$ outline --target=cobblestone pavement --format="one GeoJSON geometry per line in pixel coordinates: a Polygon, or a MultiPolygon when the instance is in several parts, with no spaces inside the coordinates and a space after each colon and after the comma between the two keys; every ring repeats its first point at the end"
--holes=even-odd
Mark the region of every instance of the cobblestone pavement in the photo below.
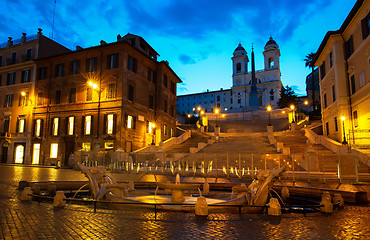
{"type": "Polygon", "coordinates": [[[19,201],[20,193],[17,189],[18,181],[23,180],[33,181],[58,180],[86,180],[79,172],[73,170],[45,168],[32,168],[0,165],[0,224],[1,228],[0,239],[370,239],[370,206],[346,206],[344,210],[338,211],[330,215],[325,215],[320,213],[308,214],[284,214],[280,217],[273,217],[263,214],[238,214],[220,213],[210,214],[206,219],[196,217],[193,213],[159,212],[155,221],[153,210],[138,210],[129,209],[123,210],[114,210],[98,209],[96,214],[90,206],[68,204],[64,209],[54,209],[50,203],[24,202],[19,201]]]}

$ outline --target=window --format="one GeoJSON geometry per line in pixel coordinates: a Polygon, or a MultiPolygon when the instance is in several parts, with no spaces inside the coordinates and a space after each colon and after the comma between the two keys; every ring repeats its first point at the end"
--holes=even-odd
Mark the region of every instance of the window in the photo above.
{"type": "Polygon", "coordinates": [[[274,66],[274,60],[271,56],[268,60],[268,66],[269,68],[273,68],[274,66]]]}
{"type": "Polygon", "coordinates": [[[107,115],[106,116],[106,134],[114,134],[115,132],[115,115],[113,114],[109,114],[107,115]]]}
{"type": "Polygon", "coordinates": [[[69,118],[68,116],[68,122],[67,131],[67,135],[72,136],[70,135],[74,135],[74,120],[75,120],[74,116],[70,116],[69,118]]]}
{"type": "Polygon", "coordinates": [[[72,62],[71,61],[70,70],[70,74],[73,75],[78,74],[79,72],[79,61],[77,60],[72,62]]]}
{"type": "Polygon", "coordinates": [[[236,65],[236,69],[237,73],[240,73],[241,71],[241,63],[237,63],[236,65]]]}
{"type": "Polygon", "coordinates": [[[38,69],[38,80],[42,80],[46,79],[46,75],[47,67],[42,67],[38,69]]]}
{"type": "Polygon", "coordinates": [[[352,95],[355,94],[356,90],[355,77],[353,74],[351,77],[351,89],[352,95]]]}
{"type": "Polygon", "coordinates": [[[76,88],[72,88],[70,89],[69,98],[69,103],[75,103],[76,101],[76,88]]]}
{"type": "Polygon", "coordinates": [[[64,71],[64,64],[57,64],[55,67],[55,77],[63,77],[64,71]]]}
{"type": "Polygon", "coordinates": [[[111,83],[108,85],[107,94],[107,99],[112,99],[116,97],[115,95],[116,91],[116,85],[115,83],[111,83]]]}
{"type": "Polygon", "coordinates": [[[34,143],[33,148],[33,153],[32,164],[39,164],[40,156],[40,145],[42,144],[38,143],[34,143]]]}
{"type": "Polygon", "coordinates": [[[129,85],[128,88],[128,100],[134,102],[134,87],[131,85],[129,85]]]}
{"type": "Polygon", "coordinates": [[[104,143],[105,150],[106,149],[113,149],[114,147],[114,142],[112,141],[108,141],[104,143]]]}
{"type": "Polygon", "coordinates": [[[53,118],[52,122],[53,126],[52,124],[52,130],[51,135],[54,136],[58,136],[59,132],[59,118],[53,118]]]}
{"type": "Polygon", "coordinates": [[[53,143],[51,144],[50,153],[50,158],[57,158],[58,152],[58,143],[53,143]]]}
{"type": "Polygon", "coordinates": [[[365,18],[361,20],[362,34],[362,38],[365,39],[369,36],[370,30],[370,12],[365,18]]]}
{"type": "Polygon", "coordinates": [[[171,105],[170,110],[170,114],[173,118],[174,116],[174,106],[171,105]]]}
{"type": "Polygon", "coordinates": [[[326,122],[326,134],[328,137],[329,133],[329,122],[326,122]]]}
{"type": "Polygon", "coordinates": [[[151,82],[156,83],[156,72],[150,68],[148,68],[148,80],[151,82]]]}
{"type": "Polygon", "coordinates": [[[134,128],[134,117],[130,115],[128,115],[127,118],[127,128],[132,129],[134,128]]]}
{"type": "Polygon", "coordinates": [[[37,105],[39,106],[44,104],[44,101],[43,92],[39,92],[37,96],[37,105]]]}
{"type": "Polygon", "coordinates": [[[359,73],[359,88],[361,88],[366,85],[365,72],[363,71],[359,73]]]}
{"type": "Polygon", "coordinates": [[[170,137],[172,138],[174,136],[174,132],[172,127],[170,130],[170,137]]]}
{"type": "Polygon", "coordinates": [[[354,127],[358,127],[358,116],[357,111],[354,111],[353,114],[354,123],[354,127]]]}
{"type": "Polygon", "coordinates": [[[220,96],[217,96],[217,101],[220,101],[220,96]]]}
{"type": "Polygon", "coordinates": [[[55,93],[55,97],[54,102],[56,104],[60,104],[61,100],[61,90],[57,90],[55,93]]]}
{"type": "Polygon", "coordinates": [[[167,100],[164,100],[164,112],[167,113],[168,111],[168,104],[167,100]]]}
{"type": "Polygon", "coordinates": [[[85,143],[82,143],[82,150],[85,151],[90,151],[91,149],[91,143],[87,143],[89,142],[85,143]]]}
{"type": "Polygon", "coordinates": [[[149,107],[150,109],[154,109],[154,99],[153,95],[149,95],[149,107]]]}
{"type": "Polygon", "coordinates": [[[336,94],[335,89],[335,85],[333,85],[332,88],[332,99],[334,103],[336,100],[336,94]]]}
{"type": "Polygon", "coordinates": [[[4,133],[5,133],[9,132],[10,122],[10,118],[11,117],[8,116],[4,117],[4,122],[3,129],[4,133]]]}
{"type": "Polygon", "coordinates": [[[23,92],[20,94],[19,101],[19,106],[27,106],[28,100],[28,96],[29,96],[28,92],[23,92]]]}
{"type": "Polygon", "coordinates": [[[175,83],[171,81],[171,91],[175,96],[176,94],[176,83],[175,83]]]}
{"type": "Polygon", "coordinates": [[[37,119],[35,120],[34,129],[34,136],[36,137],[40,137],[42,134],[43,120],[41,119],[37,119]]]}
{"type": "Polygon", "coordinates": [[[0,68],[2,65],[2,55],[0,55],[0,68]]]}
{"type": "Polygon", "coordinates": [[[163,84],[166,88],[168,84],[167,83],[168,81],[167,76],[168,75],[164,74],[164,77],[163,84]]]}
{"type": "Polygon", "coordinates": [[[84,116],[84,123],[83,121],[84,127],[84,132],[83,130],[84,135],[89,135],[91,134],[92,120],[92,116],[90,115],[86,116],[84,116]]]}
{"type": "Polygon", "coordinates": [[[24,145],[20,144],[16,146],[15,151],[15,163],[19,163],[22,164],[24,160],[24,145]]]}
{"type": "Polygon", "coordinates": [[[7,84],[5,85],[11,85],[15,84],[15,82],[16,72],[10,72],[12,73],[8,73],[7,76],[7,84]]]}
{"type": "Polygon", "coordinates": [[[154,133],[154,128],[155,124],[156,123],[147,121],[147,132],[150,133],[154,133]]]}
{"type": "Polygon", "coordinates": [[[337,117],[334,117],[335,131],[338,132],[338,124],[337,117]]]}
{"type": "Polygon", "coordinates": [[[119,67],[118,66],[118,54],[111,54],[107,56],[107,69],[111,69],[119,67]]]}
{"type": "Polygon", "coordinates": [[[23,70],[22,72],[21,79],[21,83],[23,83],[30,82],[31,72],[31,70],[29,69],[27,70],[23,70]]]}
{"type": "Polygon", "coordinates": [[[163,131],[164,135],[167,135],[167,126],[165,123],[163,126],[163,131]]]}
{"type": "Polygon", "coordinates": [[[10,107],[12,107],[13,95],[14,94],[9,94],[5,96],[5,100],[4,105],[5,108],[10,107]]]}
{"type": "Polygon", "coordinates": [[[332,53],[331,51],[329,56],[330,64],[330,69],[333,65],[333,58],[332,53]]]}
{"type": "Polygon", "coordinates": [[[30,48],[26,50],[26,56],[25,60],[28,61],[30,61],[32,57],[32,49],[30,48]]]}
{"type": "Polygon", "coordinates": [[[24,133],[25,131],[25,127],[26,121],[24,116],[19,116],[21,117],[18,117],[17,121],[16,132],[20,133],[24,133]]]}
{"type": "Polygon", "coordinates": [[[16,62],[16,52],[13,52],[11,55],[11,63],[9,64],[15,64],[16,62]]]}
{"type": "Polygon", "coordinates": [[[326,73],[325,68],[325,61],[323,61],[322,65],[320,67],[320,72],[321,80],[325,77],[326,73]]]}
{"type": "Polygon", "coordinates": [[[241,99],[238,99],[238,104],[241,104],[241,99]]]}
{"type": "Polygon", "coordinates": [[[352,34],[349,39],[345,44],[346,55],[347,59],[352,55],[354,51],[353,40],[352,34]]]}
{"type": "Polygon", "coordinates": [[[324,109],[327,108],[327,100],[326,93],[322,96],[324,97],[323,102],[324,100],[324,109]]]}
{"type": "Polygon", "coordinates": [[[86,72],[94,72],[96,69],[96,58],[88,58],[86,61],[86,72]]]}
{"type": "Polygon", "coordinates": [[[92,98],[93,88],[89,86],[87,86],[86,91],[86,101],[92,101],[92,98]]]}
{"type": "Polygon", "coordinates": [[[137,71],[137,60],[134,58],[130,56],[128,56],[128,69],[133,72],[136,73],[137,71]]]}

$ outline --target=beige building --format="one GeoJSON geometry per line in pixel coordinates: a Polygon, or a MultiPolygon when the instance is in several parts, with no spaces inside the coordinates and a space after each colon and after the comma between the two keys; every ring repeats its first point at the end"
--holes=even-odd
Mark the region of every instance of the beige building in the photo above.
{"type": "Polygon", "coordinates": [[[370,29],[370,0],[358,0],[338,31],[329,31],[324,38],[315,56],[314,60],[315,66],[318,66],[320,70],[320,90],[323,128],[324,135],[339,142],[349,143],[353,146],[358,147],[369,147],[370,143],[370,46],[370,40],[369,35],[370,29]]]}
{"type": "Polygon", "coordinates": [[[0,158],[2,163],[31,163],[30,152],[31,154],[31,139],[34,97],[34,88],[36,72],[36,64],[34,60],[52,55],[64,53],[70,50],[50,39],[42,35],[42,30],[39,28],[38,34],[28,36],[25,32],[22,37],[14,40],[10,37],[7,42],[0,44],[0,146],[1,144],[0,158]]]}

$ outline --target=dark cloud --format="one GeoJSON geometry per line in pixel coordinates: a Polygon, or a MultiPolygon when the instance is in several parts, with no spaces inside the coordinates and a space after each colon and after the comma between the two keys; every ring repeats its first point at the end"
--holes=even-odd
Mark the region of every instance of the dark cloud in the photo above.
{"type": "Polygon", "coordinates": [[[179,56],[179,60],[182,64],[186,65],[187,64],[195,64],[196,62],[193,58],[187,55],[186,55],[183,54],[179,56]]]}

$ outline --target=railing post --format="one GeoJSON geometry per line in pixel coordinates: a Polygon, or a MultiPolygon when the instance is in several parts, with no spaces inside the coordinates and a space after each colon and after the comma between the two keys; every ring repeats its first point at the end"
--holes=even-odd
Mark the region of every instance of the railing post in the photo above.
{"type": "Polygon", "coordinates": [[[341,162],[340,157],[340,156],[338,153],[338,167],[337,165],[338,174],[339,182],[342,183],[341,176],[341,167],[340,160],[341,162]]]}
{"type": "Polygon", "coordinates": [[[251,153],[251,165],[252,179],[254,178],[254,169],[253,158],[253,156],[254,158],[253,153],[251,153]]]}
{"type": "Polygon", "coordinates": [[[218,177],[218,166],[217,153],[215,153],[215,161],[216,175],[216,180],[218,177]]]}
{"type": "Polygon", "coordinates": [[[240,179],[242,174],[241,167],[241,155],[239,152],[239,177],[240,179]]]}
{"type": "Polygon", "coordinates": [[[227,152],[227,170],[226,168],[227,172],[226,170],[227,174],[227,178],[231,177],[230,176],[230,172],[229,159],[229,155],[227,152]]]}

